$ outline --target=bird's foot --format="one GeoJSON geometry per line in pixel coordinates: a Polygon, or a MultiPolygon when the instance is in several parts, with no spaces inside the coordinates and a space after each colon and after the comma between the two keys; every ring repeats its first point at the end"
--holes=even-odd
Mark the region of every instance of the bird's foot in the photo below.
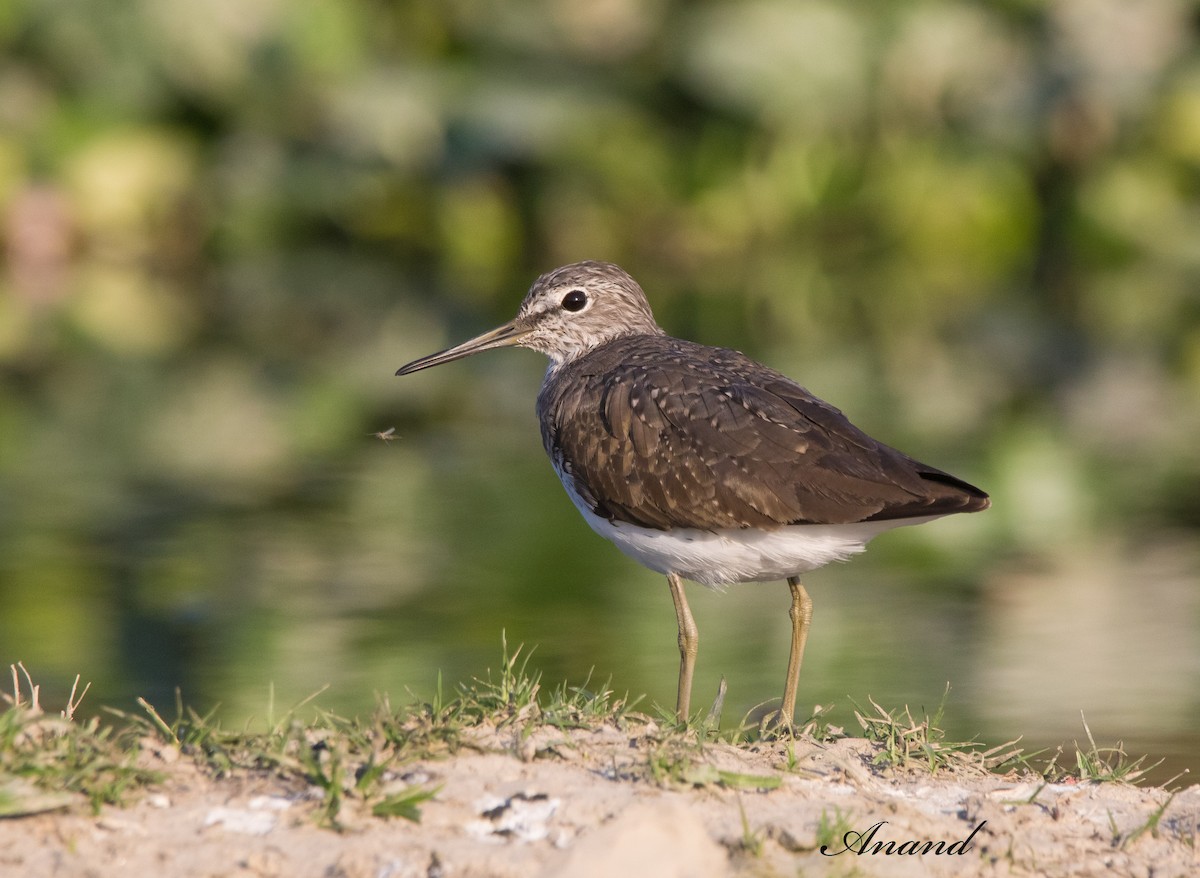
{"type": "Polygon", "coordinates": [[[776,710],[765,715],[759,725],[760,737],[764,740],[794,740],[800,730],[795,726],[791,716],[787,715],[781,710],[776,710]]]}

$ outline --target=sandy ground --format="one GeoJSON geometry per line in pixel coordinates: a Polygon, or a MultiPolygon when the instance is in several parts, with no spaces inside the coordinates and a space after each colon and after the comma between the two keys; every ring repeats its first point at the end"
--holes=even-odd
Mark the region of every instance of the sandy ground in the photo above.
{"type": "Polygon", "coordinates": [[[264,876],[320,876],[324,878],[452,878],[456,876],[706,876],[735,875],[924,876],[1200,876],[1200,786],[1172,793],[1114,783],[1043,784],[1037,775],[995,775],[977,768],[881,770],[870,765],[875,746],[861,739],[795,742],[790,760],[786,744],[712,745],[664,754],[654,724],[567,732],[543,727],[519,742],[508,732],[478,731],[478,746],[448,758],[408,764],[391,782],[439,789],[421,807],[421,821],[377,817],[348,800],[341,831],[319,827],[320,793],[269,773],[242,772],[218,780],[172,750],[146,751],[146,764],[165,773],[165,782],[135,796],[130,805],[93,814],[83,802],[54,812],[0,821],[0,876],[264,876]],[[779,778],[775,789],[759,790],[747,776],[779,778]],[[822,854],[819,839],[834,841],[822,854]]]}

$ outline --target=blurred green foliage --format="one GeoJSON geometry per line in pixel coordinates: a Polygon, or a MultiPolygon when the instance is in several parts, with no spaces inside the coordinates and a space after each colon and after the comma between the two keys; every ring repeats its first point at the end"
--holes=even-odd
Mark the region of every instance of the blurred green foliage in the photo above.
{"type": "MultiPolygon", "coordinates": [[[[541,363],[516,353],[399,382],[391,373],[402,363],[509,317],[535,274],[581,257],[618,261],[644,283],[661,323],[676,334],[743,349],[794,376],[877,435],[991,489],[996,509],[949,533],[908,534],[888,559],[978,598],[981,578],[1004,558],[1044,559],[1170,533],[1191,542],[1200,523],[1200,63],[1196,6],[1179,0],[944,2],[533,0],[383,3],[377,0],[9,0],[0,16],[0,660],[22,659],[43,678],[109,667],[97,690],[114,698],[182,686],[248,705],[241,683],[286,678],[297,691],[328,676],[374,684],[487,660],[499,628],[544,613],[561,636],[534,627],[553,664],[644,667],[661,640],[662,664],[615,682],[638,686],[671,665],[670,609],[655,585],[653,620],[612,579],[643,577],[577,523],[540,454],[530,411],[541,363]],[[368,435],[393,425],[399,441],[384,444],[368,435]]],[[[745,618],[748,637],[769,622],[745,618]]]]}

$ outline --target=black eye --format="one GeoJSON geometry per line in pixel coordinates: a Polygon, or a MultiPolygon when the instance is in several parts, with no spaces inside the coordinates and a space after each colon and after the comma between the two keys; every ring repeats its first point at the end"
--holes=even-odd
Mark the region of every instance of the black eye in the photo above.
{"type": "Polygon", "coordinates": [[[575,289],[567,293],[562,300],[561,305],[563,309],[572,312],[577,312],[583,309],[587,305],[588,299],[586,293],[582,290],[575,289]]]}

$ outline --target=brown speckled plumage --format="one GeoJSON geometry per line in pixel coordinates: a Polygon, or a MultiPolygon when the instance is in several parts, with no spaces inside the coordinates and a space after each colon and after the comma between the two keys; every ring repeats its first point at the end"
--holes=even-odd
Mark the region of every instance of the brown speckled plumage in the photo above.
{"type": "Polygon", "coordinates": [[[794,524],[833,524],[937,515],[983,509],[987,495],[967,483],[883,445],[853,426],[840,411],[820,400],[789,379],[733,350],[709,347],[661,335],[636,335],[617,338],[561,366],[548,377],[536,404],[546,451],[573,480],[577,493],[600,517],[658,529],[776,528],[794,524]]]}

